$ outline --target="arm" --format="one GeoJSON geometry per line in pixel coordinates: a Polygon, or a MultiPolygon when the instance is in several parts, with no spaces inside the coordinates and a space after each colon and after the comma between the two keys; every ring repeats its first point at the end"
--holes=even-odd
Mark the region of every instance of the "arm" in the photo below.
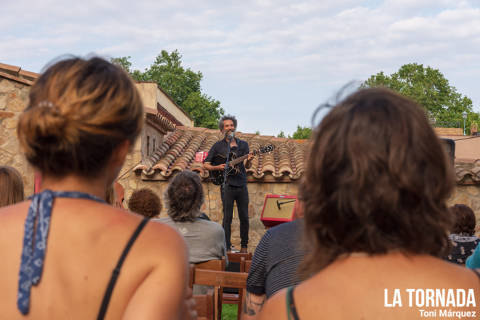
{"type": "Polygon", "coordinates": [[[252,320],[256,319],[266,299],[266,295],[265,294],[261,295],[257,295],[249,292],[247,290],[245,297],[245,302],[243,305],[242,320],[252,320]]]}
{"type": "Polygon", "coordinates": [[[261,310],[266,299],[265,288],[265,284],[267,276],[267,257],[269,249],[270,232],[267,231],[262,238],[256,248],[247,280],[245,301],[243,309],[243,320],[251,320],[256,319],[261,310]]]}
{"type": "Polygon", "coordinates": [[[205,169],[210,171],[217,170],[224,170],[225,166],[225,164],[215,165],[211,165],[212,161],[214,158],[218,153],[216,148],[216,144],[209,150],[208,155],[204,162],[204,165],[203,165],[205,169]]]}
{"type": "Polygon", "coordinates": [[[213,165],[209,162],[205,162],[204,164],[204,168],[210,171],[217,170],[224,170],[225,166],[225,164],[216,165],[216,166],[213,165]]]}

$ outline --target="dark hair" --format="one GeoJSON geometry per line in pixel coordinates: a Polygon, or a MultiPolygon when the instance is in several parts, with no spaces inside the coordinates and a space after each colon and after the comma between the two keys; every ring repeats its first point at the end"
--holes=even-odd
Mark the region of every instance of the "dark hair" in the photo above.
{"type": "Polygon", "coordinates": [[[24,187],[22,178],[19,172],[15,168],[8,166],[0,166],[0,207],[11,205],[24,200],[24,187]]]}
{"type": "Polygon", "coordinates": [[[121,143],[128,140],[133,144],[143,125],[143,105],[139,94],[133,82],[125,71],[103,59],[96,57],[87,60],[80,58],[71,58],[60,61],[48,67],[31,88],[29,98],[29,104],[20,117],[17,129],[19,140],[28,161],[43,173],[56,176],[63,176],[69,173],[73,173],[88,177],[94,176],[103,170],[114,149],[121,143]]]}
{"type": "Polygon", "coordinates": [[[228,114],[223,116],[222,116],[219,121],[218,126],[221,131],[223,131],[224,127],[224,122],[225,120],[229,120],[233,121],[233,123],[236,130],[237,126],[237,121],[236,117],[228,114]]]}
{"type": "Polygon", "coordinates": [[[204,201],[204,196],[203,189],[200,178],[198,174],[189,170],[185,170],[177,174],[170,183],[165,194],[167,206],[168,207],[167,214],[175,221],[183,222],[186,221],[193,221],[201,214],[200,209],[204,201]]]}
{"type": "Polygon", "coordinates": [[[455,225],[453,226],[452,233],[462,235],[473,236],[475,232],[476,220],[475,214],[471,208],[463,204],[456,204],[449,208],[455,220],[455,225]]]}
{"type": "Polygon", "coordinates": [[[306,238],[311,254],[306,258],[303,268],[305,275],[321,270],[343,253],[362,252],[370,254],[380,254],[395,250],[409,253],[430,254],[438,257],[448,252],[448,234],[452,221],[445,202],[453,188],[453,171],[438,138],[430,126],[423,109],[410,99],[383,88],[361,89],[343,100],[327,114],[315,130],[303,182],[300,186],[299,194],[304,204],[306,238]]]}
{"type": "Polygon", "coordinates": [[[133,192],[128,202],[128,206],[130,210],[134,212],[142,215],[149,218],[152,218],[159,215],[161,211],[162,207],[161,201],[159,197],[151,190],[147,188],[142,188],[133,192]]]}

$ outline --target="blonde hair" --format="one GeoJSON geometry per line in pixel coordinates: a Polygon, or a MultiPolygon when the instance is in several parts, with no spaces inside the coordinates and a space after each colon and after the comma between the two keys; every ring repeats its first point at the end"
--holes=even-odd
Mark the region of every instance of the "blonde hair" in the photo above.
{"type": "Polygon", "coordinates": [[[24,189],[23,182],[22,178],[20,174],[15,168],[7,166],[0,166],[0,207],[11,205],[23,201],[24,197],[24,189]]]}
{"type": "Polygon", "coordinates": [[[90,59],[72,58],[60,61],[48,67],[31,88],[29,105],[20,117],[17,129],[18,138],[28,161],[42,172],[50,175],[61,176],[71,173],[89,177],[94,176],[104,168],[115,147],[127,139],[133,144],[140,132],[143,124],[143,104],[133,82],[125,71],[101,58],[95,57],[90,59]]]}

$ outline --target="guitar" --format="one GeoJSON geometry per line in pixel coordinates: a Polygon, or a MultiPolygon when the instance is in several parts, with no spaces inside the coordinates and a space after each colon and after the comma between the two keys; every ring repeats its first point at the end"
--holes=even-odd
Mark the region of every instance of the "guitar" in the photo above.
{"type": "MultiPolygon", "coordinates": [[[[231,152],[229,159],[229,163],[227,171],[227,176],[232,175],[239,173],[239,169],[236,165],[243,162],[244,160],[248,158],[248,154],[238,157],[237,157],[235,153],[231,152]]],[[[211,179],[212,183],[216,185],[222,185],[224,182],[224,178],[225,172],[222,170],[214,170],[210,171],[211,179]]],[[[252,152],[254,156],[261,154],[272,152],[274,149],[274,145],[271,144],[264,147],[262,147],[257,150],[253,150],[252,152]]],[[[226,157],[220,155],[217,157],[222,158],[217,164],[226,163],[226,157]]]]}

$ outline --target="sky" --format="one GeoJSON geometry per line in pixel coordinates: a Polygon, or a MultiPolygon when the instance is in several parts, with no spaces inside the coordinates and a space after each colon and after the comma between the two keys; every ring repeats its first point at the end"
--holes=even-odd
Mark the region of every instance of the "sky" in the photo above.
{"type": "Polygon", "coordinates": [[[476,111],[480,111],[480,92],[477,88],[480,76],[480,0],[373,0],[365,1],[343,0],[245,0],[241,1],[215,0],[192,1],[164,0],[149,1],[103,0],[63,1],[53,0],[0,0],[0,62],[19,66],[28,71],[40,72],[47,63],[64,54],[80,55],[97,54],[107,58],[130,56],[134,69],[145,70],[162,50],[172,51],[176,49],[181,53],[184,66],[203,73],[202,91],[220,102],[226,113],[237,115],[239,131],[253,133],[258,131],[263,135],[292,134],[298,126],[311,126],[311,119],[316,107],[334,96],[344,85],[353,81],[358,83],[381,71],[391,74],[407,63],[418,63],[440,70],[454,87],[462,94],[472,99],[476,111]]]}

